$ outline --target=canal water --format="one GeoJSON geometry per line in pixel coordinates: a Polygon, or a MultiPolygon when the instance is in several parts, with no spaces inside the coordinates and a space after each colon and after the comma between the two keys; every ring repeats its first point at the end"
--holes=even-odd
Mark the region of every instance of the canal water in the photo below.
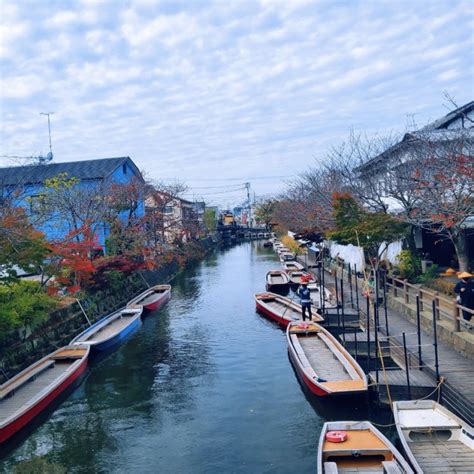
{"type": "Polygon", "coordinates": [[[53,412],[51,416],[2,460],[0,472],[29,472],[35,464],[43,471],[77,473],[315,473],[318,437],[323,423],[328,419],[375,419],[383,423],[390,421],[386,413],[374,409],[365,399],[318,400],[303,390],[288,358],[284,331],[255,312],[254,293],[265,290],[265,273],[280,266],[272,250],[263,248],[260,242],[251,242],[214,253],[193,268],[189,268],[173,281],[172,298],[165,308],[146,317],[140,330],[125,344],[101,360],[92,361],[88,375],[78,389],[53,412]]]}

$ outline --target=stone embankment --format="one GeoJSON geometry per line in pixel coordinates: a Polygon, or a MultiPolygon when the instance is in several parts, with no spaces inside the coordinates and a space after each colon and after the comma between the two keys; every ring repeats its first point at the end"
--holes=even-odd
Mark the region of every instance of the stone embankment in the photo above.
{"type": "Polygon", "coordinates": [[[97,291],[80,300],[81,306],[76,300],[64,307],[51,312],[49,318],[34,328],[28,327],[21,328],[11,333],[7,338],[2,341],[0,348],[0,384],[32,363],[58,348],[68,344],[72,338],[87,328],[89,324],[81,308],[84,309],[90,322],[93,323],[123,306],[136,295],[145,290],[149,286],[170,282],[186,265],[201,258],[215,246],[215,242],[211,238],[193,242],[191,251],[183,253],[186,257],[175,258],[170,262],[162,265],[156,270],[137,272],[123,279],[121,283],[105,289],[97,291]]]}

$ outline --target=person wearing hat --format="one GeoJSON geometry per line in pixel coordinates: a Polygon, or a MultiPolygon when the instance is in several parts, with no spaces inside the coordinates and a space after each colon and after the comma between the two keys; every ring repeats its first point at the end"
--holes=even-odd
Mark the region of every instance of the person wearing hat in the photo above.
{"type": "Polygon", "coordinates": [[[302,316],[304,322],[306,319],[306,311],[308,311],[308,320],[310,321],[312,320],[311,303],[311,294],[306,279],[302,278],[301,280],[301,284],[297,291],[297,295],[300,297],[300,301],[302,308],[302,316]]]}
{"type": "MultiPolygon", "coordinates": [[[[454,288],[454,292],[459,295],[458,298],[458,302],[463,306],[470,309],[474,309],[474,282],[472,279],[473,275],[467,272],[462,272],[458,274],[459,281],[454,288]]],[[[463,318],[467,321],[471,321],[472,314],[467,311],[463,310],[463,318]]]]}

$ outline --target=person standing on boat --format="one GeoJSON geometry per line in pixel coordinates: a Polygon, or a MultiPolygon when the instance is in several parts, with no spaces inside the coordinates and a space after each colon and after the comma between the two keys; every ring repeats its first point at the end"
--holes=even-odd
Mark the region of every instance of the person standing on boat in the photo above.
{"type": "MultiPolygon", "coordinates": [[[[472,279],[473,275],[467,272],[463,272],[458,275],[459,281],[454,288],[454,292],[458,294],[457,302],[463,306],[470,309],[474,309],[474,282],[472,279]]],[[[471,320],[472,314],[467,311],[463,310],[463,316],[464,320],[469,321],[471,320]]]]}
{"type": "Polygon", "coordinates": [[[310,321],[312,320],[311,303],[311,295],[310,291],[308,287],[308,281],[302,280],[301,284],[297,291],[297,294],[300,298],[302,309],[302,318],[304,322],[306,319],[306,311],[308,311],[308,320],[310,321]]]}

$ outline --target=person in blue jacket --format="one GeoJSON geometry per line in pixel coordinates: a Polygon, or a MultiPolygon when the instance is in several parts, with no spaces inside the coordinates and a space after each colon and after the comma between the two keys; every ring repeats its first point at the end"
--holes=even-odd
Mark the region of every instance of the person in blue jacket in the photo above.
{"type": "Polygon", "coordinates": [[[311,303],[311,294],[308,288],[308,284],[306,281],[302,281],[297,291],[297,295],[300,297],[300,301],[302,308],[302,317],[304,322],[306,319],[306,311],[308,311],[308,320],[310,321],[312,320],[311,303]]]}

